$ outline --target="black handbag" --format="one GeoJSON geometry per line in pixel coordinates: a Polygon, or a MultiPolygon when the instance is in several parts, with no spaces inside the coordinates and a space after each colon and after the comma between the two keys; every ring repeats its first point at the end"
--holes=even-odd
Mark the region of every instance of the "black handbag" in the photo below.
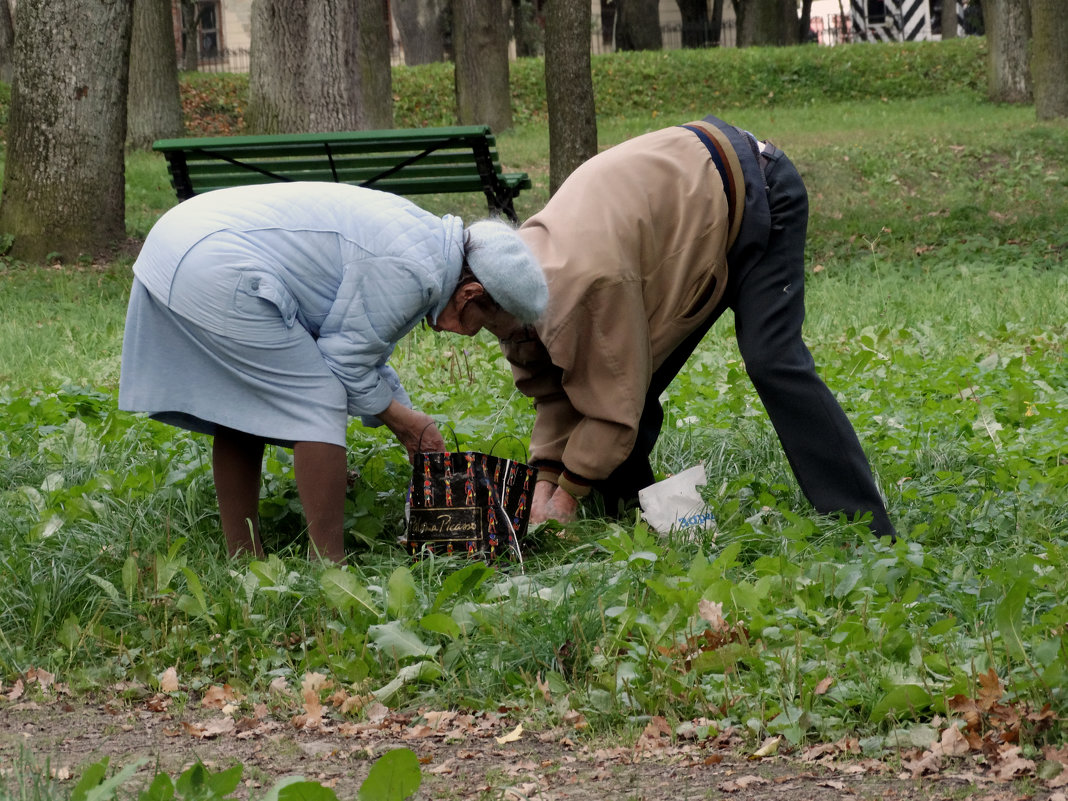
{"type": "Polygon", "coordinates": [[[487,560],[504,558],[522,562],[522,541],[526,535],[537,470],[524,462],[488,453],[455,450],[446,452],[418,452],[413,459],[413,470],[406,503],[406,530],[403,542],[411,554],[417,558],[425,552],[440,554],[464,554],[487,560]]]}

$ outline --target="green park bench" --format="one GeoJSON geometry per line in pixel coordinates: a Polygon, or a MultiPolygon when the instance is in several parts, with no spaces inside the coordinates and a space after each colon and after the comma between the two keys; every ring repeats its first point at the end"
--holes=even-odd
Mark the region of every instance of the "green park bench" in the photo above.
{"type": "Polygon", "coordinates": [[[180,201],[204,192],[233,186],[293,181],[323,181],[353,184],[405,195],[484,192],[492,216],[503,214],[514,222],[519,222],[512,202],[521,190],[532,187],[527,173],[503,173],[494,137],[488,125],[449,127],[300,134],[168,139],[155,141],[153,148],[165,155],[173,186],[180,201]]]}

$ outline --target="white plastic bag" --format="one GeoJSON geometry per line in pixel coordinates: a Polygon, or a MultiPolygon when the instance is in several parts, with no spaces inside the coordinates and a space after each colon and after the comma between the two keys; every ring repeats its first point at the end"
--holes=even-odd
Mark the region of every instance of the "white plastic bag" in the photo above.
{"type": "Polygon", "coordinates": [[[639,491],[639,501],[645,519],[653,529],[660,533],[665,534],[673,530],[695,534],[715,527],[714,515],[707,508],[697,489],[707,482],[703,463],[689,468],[639,491]]]}

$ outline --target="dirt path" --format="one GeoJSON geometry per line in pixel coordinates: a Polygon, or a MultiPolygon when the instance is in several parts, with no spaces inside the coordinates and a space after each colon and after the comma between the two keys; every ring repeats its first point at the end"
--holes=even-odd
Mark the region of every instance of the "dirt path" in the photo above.
{"type": "Polygon", "coordinates": [[[850,753],[851,743],[827,744],[787,753],[769,746],[767,756],[746,755],[741,740],[728,734],[699,740],[675,736],[655,717],[637,742],[622,745],[593,743],[574,727],[544,732],[521,731],[514,720],[490,714],[470,715],[447,712],[400,715],[381,708],[367,708],[360,723],[344,723],[306,708],[304,714],[281,718],[260,705],[249,719],[224,703],[176,708],[170,698],[145,694],[137,698],[99,700],[70,698],[0,700],[0,790],[28,759],[45,766],[68,792],[87,766],[109,756],[111,772],[142,758],[149,760],[130,786],[163,770],[174,777],[198,760],[214,772],[242,763],[243,781],[234,798],[260,798],[280,777],[299,775],[333,788],[340,800],[353,799],[375,759],[392,748],[406,747],[418,755],[423,776],[417,799],[614,800],[638,801],[730,798],[783,801],[821,799],[973,799],[977,801],[1066,801],[1063,784],[1026,775],[999,781],[975,757],[942,758],[922,769],[920,750],[878,762],[850,753]]]}

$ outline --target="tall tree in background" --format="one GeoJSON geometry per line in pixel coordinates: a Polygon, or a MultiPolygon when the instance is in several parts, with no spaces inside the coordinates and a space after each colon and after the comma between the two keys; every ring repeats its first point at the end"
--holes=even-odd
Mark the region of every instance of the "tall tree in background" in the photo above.
{"type": "Polygon", "coordinates": [[[942,0],[940,24],[941,35],[943,40],[949,39],[957,37],[957,0],[942,0]]]}
{"type": "Polygon", "coordinates": [[[512,128],[511,99],[510,95],[507,24],[502,3],[497,0],[452,0],[452,27],[455,69],[455,83],[457,114],[460,124],[487,124],[496,132],[512,128]]]}
{"type": "Polygon", "coordinates": [[[724,0],[712,0],[710,15],[710,22],[711,34],[709,44],[711,46],[720,46],[722,37],[723,17],[723,8],[724,0]]]}
{"type": "Polygon", "coordinates": [[[0,213],[0,230],[15,237],[10,253],[16,258],[39,262],[55,251],[66,258],[101,253],[125,238],[125,173],[126,99],[133,0],[19,0],[16,18],[15,69],[7,134],[6,167],[0,213]]]}
{"type": "Polygon", "coordinates": [[[197,71],[199,64],[199,33],[201,10],[197,0],[179,0],[179,4],[182,32],[182,58],[181,67],[183,71],[197,71]]]}
{"type": "Polygon", "coordinates": [[[250,133],[288,133],[308,130],[303,92],[304,88],[303,73],[308,27],[308,10],[306,0],[253,0],[250,37],[251,41],[249,80],[249,99],[245,117],[246,127],[250,133]]]}
{"type": "Polygon", "coordinates": [[[550,194],[554,193],[573,170],[597,152],[597,126],[592,76],[589,32],[592,24],[590,0],[548,0],[545,17],[545,75],[549,130],[550,164],[550,194]]]}
{"type": "Polygon", "coordinates": [[[127,146],[137,149],[148,149],[156,139],[180,136],[183,130],[182,110],[180,98],[172,13],[170,0],[133,0],[133,20],[131,40],[127,110],[127,146]]]}
{"type": "Polygon", "coordinates": [[[796,43],[798,39],[797,5],[795,0],[745,0],[738,4],[738,46],[778,46],[796,43]]]}
{"type": "Polygon", "coordinates": [[[253,0],[252,17],[249,99],[245,123],[251,133],[292,133],[392,127],[392,103],[388,21],[385,15],[385,0],[253,0]]]}
{"type": "Polygon", "coordinates": [[[707,0],[676,0],[680,13],[682,25],[681,42],[683,48],[700,48],[708,45],[712,39],[712,34],[708,11],[707,0]]]}
{"type": "Polygon", "coordinates": [[[663,45],[659,14],[659,0],[616,0],[615,40],[618,51],[661,50],[663,45]]]}
{"type": "Polygon", "coordinates": [[[14,28],[13,15],[9,0],[0,0],[0,82],[8,83],[12,81],[14,69],[14,28]]]}
{"type": "Polygon", "coordinates": [[[356,80],[352,87],[354,101],[356,105],[356,129],[363,130],[393,128],[393,110],[390,21],[388,0],[354,0],[356,4],[356,25],[357,47],[355,55],[356,80]]]}
{"type": "Polygon", "coordinates": [[[542,30],[538,20],[544,21],[544,16],[541,8],[544,4],[544,0],[510,0],[513,25],[513,36],[517,57],[535,57],[541,54],[543,43],[542,30]]]}
{"type": "Polygon", "coordinates": [[[404,52],[405,63],[410,66],[440,62],[445,59],[445,17],[447,6],[447,0],[392,0],[391,6],[394,19],[396,23],[404,52]]]}
{"type": "Polygon", "coordinates": [[[1031,70],[1037,119],[1044,120],[1068,117],[1068,15],[1062,0],[1031,0],[1031,19],[1033,35],[1031,50],[1031,70]]]}
{"type": "Polygon", "coordinates": [[[1032,101],[1032,91],[1028,61],[1028,51],[1031,29],[1028,0],[985,0],[982,5],[983,15],[987,38],[988,64],[988,97],[996,102],[1025,103],[1032,101]]]}

